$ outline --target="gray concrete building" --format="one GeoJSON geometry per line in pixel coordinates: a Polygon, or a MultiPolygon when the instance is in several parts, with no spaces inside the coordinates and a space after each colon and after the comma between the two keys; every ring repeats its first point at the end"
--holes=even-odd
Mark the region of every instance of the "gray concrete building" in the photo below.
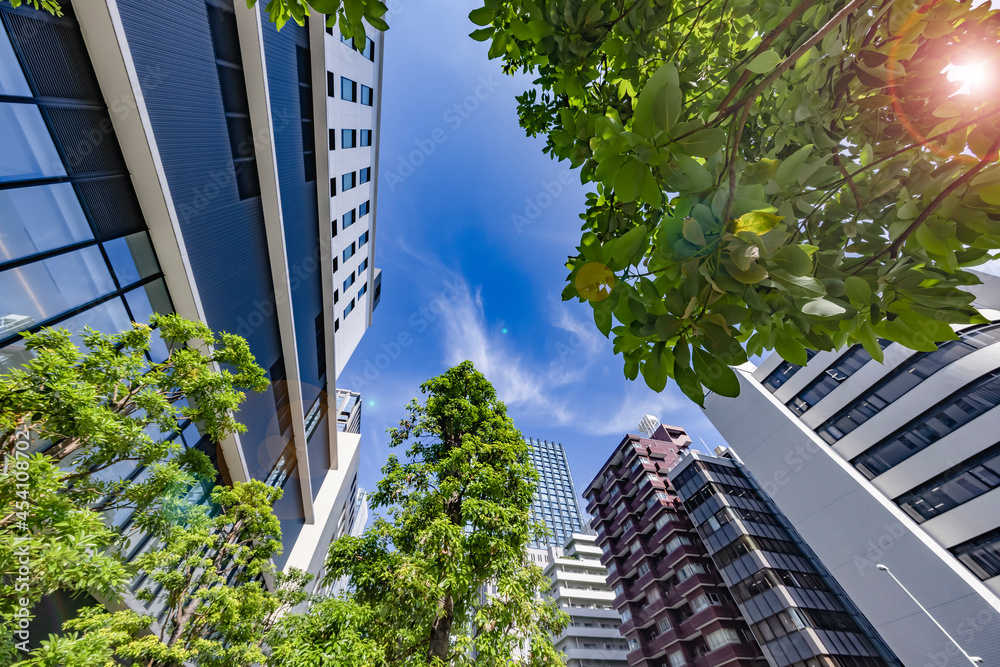
{"type": "Polygon", "coordinates": [[[978,288],[977,304],[990,323],[956,328],[960,339],[941,344],[935,352],[918,352],[883,341],[885,361],[879,365],[860,347],[814,354],[803,368],[772,355],[756,367],[749,363],[737,369],[742,393],[736,400],[713,395],[706,400],[706,414],[795,527],[905,665],[943,667],[970,663],[962,651],[982,659],[986,665],[1000,665],[1000,440],[1000,313],[993,309],[996,290],[978,288]],[[901,588],[905,586],[947,632],[942,631],[901,588]],[[898,581],[877,566],[885,565],[898,581]]]}

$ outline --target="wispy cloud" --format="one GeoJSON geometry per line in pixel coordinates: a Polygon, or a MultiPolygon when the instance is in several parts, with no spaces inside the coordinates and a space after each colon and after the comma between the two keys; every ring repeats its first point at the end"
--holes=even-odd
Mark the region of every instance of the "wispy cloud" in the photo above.
{"type": "Polygon", "coordinates": [[[576,430],[603,436],[633,431],[643,414],[652,414],[669,424],[669,416],[688,405],[670,393],[655,394],[640,381],[629,382],[619,375],[616,364],[612,364],[614,376],[605,367],[611,343],[596,331],[592,324],[581,319],[564,304],[552,302],[551,325],[563,335],[547,346],[551,356],[540,361],[519,352],[512,339],[502,333],[502,324],[489,325],[481,290],[471,287],[458,275],[452,279],[462,286],[461,293],[441,319],[445,361],[451,366],[468,359],[494,383],[500,397],[511,407],[512,412],[527,418],[543,417],[548,425],[573,425],[576,430]]]}

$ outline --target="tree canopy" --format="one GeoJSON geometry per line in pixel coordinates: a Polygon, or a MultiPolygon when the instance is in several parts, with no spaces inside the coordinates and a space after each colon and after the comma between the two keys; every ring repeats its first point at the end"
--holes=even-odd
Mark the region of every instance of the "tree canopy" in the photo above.
{"type": "MultiPolygon", "coordinates": [[[[526,549],[531,538],[544,528],[531,520],[530,511],[537,475],[528,457],[529,446],[514,426],[491,384],[467,361],[420,385],[427,400],[411,402],[398,428],[390,429],[391,447],[407,446],[404,461],[391,455],[375,492],[369,496],[373,508],[386,511],[361,537],[344,537],[333,543],[327,562],[328,578],[350,577],[350,597],[354,610],[332,607],[331,619],[341,635],[357,636],[359,618],[366,622],[356,664],[425,665],[508,665],[512,659],[518,664],[535,666],[564,664],[550,639],[564,628],[568,617],[541,595],[548,583],[539,568],[528,561],[526,549]]],[[[275,654],[287,657],[278,665],[293,667],[322,664],[308,661],[324,643],[298,641],[299,652],[277,645],[275,654]]],[[[303,622],[302,630],[315,637],[323,616],[303,622]]]]}
{"type": "MultiPolygon", "coordinates": [[[[6,462],[0,476],[0,570],[18,575],[0,580],[0,626],[5,640],[24,637],[13,632],[43,597],[59,589],[74,594],[89,592],[110,599],[135,576],[135,566],[126,564],[117,552],[135,536],[148,533],[162,536],[195,516],[186,496],[197,484],[212,484],[217,472],[208,455],[177,437],[183,428],[205,434],[209,442],[218,442],[230,434],[246,430],[232,415],[244,399],[243,389],[262,390],[268,382],[242,338],[226,334],[216,337],[206,325],[171,315],[153,317],[150,325],[138,324],[128,331],[108,335],[88,329],[83,337],[84,351],[77,348],[67,330],[45,329],[23,337],[32,359],[0,376],[0,456],[6,462]],[[162,339],[164,360],[153,362],[149,356],[154,335],[162,339]]],[[[8,644],[1,659],[14,656],[8,644]]]]}
{"type": "Polygon", "coordinates": [[[705,389],[733,397],[740,389],[731,366],[771,348],[794,363],[805,364],[807,349],[826,350],[860,342],[874,358],[882,360],[879,336],[922,351],[955,336],[949,324],[980,321],[963,286],[980,282],[965,269],[987,261],[1000,245],[1000,93],[981,81],[962,80],[962,71],[1000,72],[1000,10],[955,0],[852,0],[839,2],[751,0],[489,0],[469,16],[480,27],[471,37],[490,42],[489,57],[502,59],[504,71],[532,73],[536,85],[518,98],[520,122],[530,136],[545,135],[547,153],[580,169],[581,180],[595,187],[587,199],[578,254],[570,258],[565,299],[589,300],[598,329],[611,336],[630,380],[640,375],[657,391],[672,377],[689,398],[702,404],[705,389]]]}

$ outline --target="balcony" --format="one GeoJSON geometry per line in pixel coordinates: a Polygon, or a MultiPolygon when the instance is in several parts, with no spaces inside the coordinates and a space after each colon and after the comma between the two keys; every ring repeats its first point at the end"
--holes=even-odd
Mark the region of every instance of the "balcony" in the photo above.
{"type": "Polygon", "coordinates": [[[692,667],[715,667],[721,664],[728,663],[738,665],[749,665],[752,660],[760,656],[759,652],[753,645],[745,643],[739,644],[728,644],[713,651],[710,651],[694,659],[691,663],[692,667]],[[736,659],[740,662],[731,663],[736,659]]]}

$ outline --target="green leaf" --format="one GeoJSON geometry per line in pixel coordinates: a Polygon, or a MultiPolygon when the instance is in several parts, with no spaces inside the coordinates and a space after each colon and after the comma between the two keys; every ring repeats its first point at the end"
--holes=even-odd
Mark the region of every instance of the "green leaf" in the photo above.
{"type": "Polygon", "coordinates": [[[607,338],[610,334],[612,323],[612,307],[610,303],[610,299],[604,299],[600,301],[591,301],[594,311],[594,315],[595,323],[602,334],[607,338]]]}
{"type": "Polygon", "coordinates": [[[694,370],[700,383],[715,393],[727,397],[737,397],[741,391],[739,381],[733,369],[717,360],[714,356],[697,346],[694,350],[694,370]]]}
{"type": "Polygon", "coordinates": [[[691,157],[686,155],[676,155],[675,159],[682,173],[687,176],[690,182],[690,189],[692,193],[697,193],[702,192],[710,188],[714,185],[714,180],[711,174],[704,166],[691,157]]]}
{"type": "Polygon", "coordinates": [[[871,289],[867,281],[857,276],[849,276],[844,280],[845,291],[846,295],[853,305],[860,307],[869,303],[871,296],[871,289]]]}
{"type": "Polygon", "coordinates": [[[761,211],[754,211],[743,215],[730,224],[730,229],[734,235],[744,231],[751,232],[760,236],[775,228],[785,217],[761,211]]]}
{"type": "Polygon", "coordinates": [[[725,144],[726,138],[726,133],[717,128],[709,128],[695,133],[676,142],[681,145],[689,155],[706,158],[713,155],[725,144]]]}
{"type": "Polygon", "coordinates": [[[726,267],[730,275],[738,281],[745,284],[755,284],[769,277],[768,272],[761,266],[754,261],[745,271],[734,265],[726,267]]]}
{"type": "Polygon", "coordinates": [[[627,266],[632,263],[638,251],[646,245],[647,228],[643,226],[636,226],[617,239],[615,248],[612,254],[612,258],[615,264],[622,267],[627,266]]]}
{"type": "Polygon", "coordinates": [[[641,200],[648,204],[654,208],[658,208],[662,205],[663,195],[661,187],[659,183],[653,174],[647,170],[643,175],[639,193],[641,200]]]}
{"type": "Polygon", "coordinates": [[[470,33],[470,37],[475,40],[482,42],[488,40],[494,34],[495,30],[491,27],[487,27],[478,29],[470,33]]]}
{"type": "Polygon", "coordinates": [[[820,317],[835,317],[843,314],[847,311],[843,307],[827,299],[814,299],[807,302],[802,306],[801,311],[805,314],[820,317]]]}
{"type": "Polygon", "coordinates": [[[492,23],[496,16],[496,12],[488,7],[481,7],[470,12],[469,19],[475,24],[481,26],[486,26],[492,23]]]}
{"type": "Polygon", "coordinates": [[[862,345],[872,358],[879,363],[884,363],[884,353],[882,348],[878,342],[874,331],[868,322],[863,322],[859,328],[858,332],[862,345]]]}
{"type": "Polygon", "coordinates": [[[769,73],[782,63],[782,58],[774,50],[767,50],[757,56],[747,64],[747,69],[756,74],[760,74],[769,73]]]}
{"type": "Polygon", "coordinates": [[[775,343],[775,350],[785,360],[800,366],[805,366],[808,361],[806,350],[802,343],[797,339],[790,336],[783,331],[779,331],[775,343]]]}
{"type": "Polygon", "coordinates": [[[686,218],[683,223],[682,232],[684,237],[686,240],[699,246],[706,246],[706,240],[702,229],[699,223],[694,218],[686,218]]]}
{"type": "Polygon", "coordinates": [[[654,345],[652,349],[646,356],[641,368],[641,372],[645,381],[650,388],[657,392],[661,392],[665,387],[668,376],[668,366],[664,363],[665,343],[659,342],[654,345]]]}
{"type": "Polygon", "coordinates": [[[979,188],[977,193],[983,201],[989,204],[1000,206],[1000,183],[997,183],[979,188]]]}
{"type": "Polygon", "coordinates": [[[680,117],[682,96],[677,69],[672,63],[664,63],[649,79],[643,87],[635,103],[635,108],[632,120],[632,130],[642,135],[653,137],[657,130],[668,133],[680,117]]]}
{"type": "Polygon", "coordinates": [[[648,172],[648,168],[638,161],[630,157],[625,162],[619,170],[614,183],[614,189],[616,197],[623,203],[632,202],[637,198],[640,184],[644,174],[648,172]]]}
{"type": "Polygon", "coordinates": [[[813,269],[813,263],[809,254],[802,247],[795,245],[781,247],[775,254],[771,261],[780,269],[794,276],[803,276],[810,275],[813,269]]]}
{"type": "Polygon", "coordinates": [[[675,362],[674,374],[675,380],[682,391],[686,396],[701,407],[704,407],[704,391],[696,373],[690,367],[686,366],[678,367],[675,362]]]}
{"type": "Polygon", "coordinates": [[[783,188],[787,187],[796,181],[800,170],[812,151],[813,145],[809,144],[804,146],[788,157],[782,160],[775,173],[774,180],[783,188]]]}

